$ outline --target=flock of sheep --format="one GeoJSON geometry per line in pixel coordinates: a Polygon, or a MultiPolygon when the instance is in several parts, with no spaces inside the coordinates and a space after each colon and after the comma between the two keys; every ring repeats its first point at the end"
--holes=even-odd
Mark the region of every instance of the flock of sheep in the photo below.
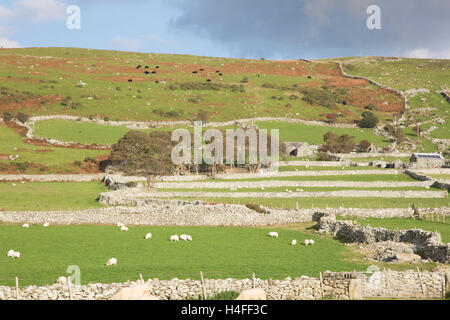
{"type": "MultiPolygon", "coordinates": [[[[305,246],[311,245],[314,245],[315,243],[316,242],[312,239],[307,239],[303,241],[305,246]]],[[[269,232],[269,237],[276,238],[278,238],[278,232],[269,232]]],[[[295,239],[294,238],[291,242],[291,245],[294,246],[297,244],[297,240],[295,239]]]]}
{"type": "MultiPolygon", "coordinates": [[[[7,256],[11,258],[16,259],[20,258],[21,254],[19,251],[16,251],[12,249],[7,252],[7,256]]],[[[31,226],[27,223],[26,223],[22,225],[23,228],[27,228],[27,229],[31,226]]],[[[44,222],[43,227],[48,227],[49,225],[49,223],[45,223],[44,222]]]]}
{"type": "MultiPolygon", "coordinates": [[[[177,242],[181,240],[186,241],[192,241],[192,235],[183,234],[179,236],[178,235],[174,235],[170,236],[169,240],[173,242],[177,242]]],[[[117,264],[117,259],[115,258],[111,258],[106,262],[106,266],[118,265],[117,264]]],[[[126,227],[123,223],[119,222],[116,226],[120,228],[121,232],[124,231],[128,231],[128,227],[126,227]]],[[[151,239],[152,238],[152,234],[148,232],[145,236],[145,240],[151,239]]]]}

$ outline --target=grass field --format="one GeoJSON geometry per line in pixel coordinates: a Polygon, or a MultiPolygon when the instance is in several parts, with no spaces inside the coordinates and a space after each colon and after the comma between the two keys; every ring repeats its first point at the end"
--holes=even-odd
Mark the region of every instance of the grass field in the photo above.
{"type": "Polygon", "coordinates": [[[279,232],[279,238],[275,239],[267,237],[268,229],[256,228],[212,227],[130,227],[128,232],[121,232],[118,228],[111,226],[52,226],[45,229],[41,226],[31,226],[29,230],[16,226],[0,225],[0,251],[2,255],[0,262],[0,285],[14,285],[16,276],[20,277],[20,285],[40,285],[54,283],[59,276],[64,275],[68,266],[77,265],[81,268],[81,283],[110,282],[122,282],[132,279],[137,279],[140,272],[145,279],[149,278],[170,279],[176,277],[198,279],[202,270],[206,278],[249,278],[253,272],[260,278],[283,279],[288,276],[294,278],[302,275],[317,276],[320,271],[360,270],[365,272],[367,265],[344,258],[352,255],[348,249],[337,241],[330,238],[322,238],[312,234],[279,228],[269,229],[279,232]],[[171,234],[187,233],[192,235],[194,241],[174,243],[168,240],[171,234]],[[293,238],[302,241],[307,238],[316,241],[315,247],[298,245],[293,247],[289,244],[293,238]],[[21,252],[21,258],[14,260],[6,257],[6,251],[13,249],[21,252]],[[118,266],[106,267],[105,262],[112,257],[117,257],[118,266]],[[152,240],[143,240],[148,231],[153,234],[152,240]]]}
{"type": "MultiPolygon", "coordinates": [[[[51,147],[44,147],[32,145],[25,143],[22,137],[12,130],[3,124],[0,124],[0,154],[11,155],[19,155],[19,158],[14,161],[4,160],[0,160],[0,165],[2,164],[6,165],[15,162],[27,162],[42,166],[47,167],[44,171],[48,173],[55,171],[63,172],[69,169],[69,165],[73,165],[73,161],[82,161],[87,157],[95,158],[109,153],[107,151],[87,150],[72,149],[51,147]]],[[[76,168],[70,168],[75,172],[76,168]]]]}
{"type": "Polygon", "coordinates": [[[270,121],[268,122],[257,122],[258,127],[262,129],[279,129],[279,136],[282,141],[297,142],[306,142],[317,145],[324,143],[323,138],[324,134],[330,131],[340,135],[346,134],[355,137],[355,142],[358,143],[362,140],[367,140],[377,146],[385,146],[390,143],[383,137],[375,135],[372,130],[368,129],[344,128],[334,128],[323,126],[315,126],[298,123],[280,122],[270,121]]]}
{"type": "Polygon", "coordinates": [[[63,182],[59,183],[55,182],[36,182],[28,183],[14,183],[17,185],[13,187],[13,183],[0,183],[0,210],[13,211],[29,211],[52,210],[65,210],[76,209],[97,208],[101,206],[97,199],[98,195],[106,190],[105,186],[99,182],[63,182]]]}

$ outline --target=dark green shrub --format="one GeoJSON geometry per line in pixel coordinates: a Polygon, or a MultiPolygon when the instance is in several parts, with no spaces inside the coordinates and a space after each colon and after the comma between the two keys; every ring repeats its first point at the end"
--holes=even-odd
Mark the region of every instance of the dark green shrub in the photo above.
{"type": "Polygon", "coordinates": [[[369,111],[366,111],[361,114],[362,119],[359,123],[359,127],[364,128],[373,128],[378,124],[379,120],[373,113],[369,111]]]}
{"type": "Polygon", "coordinates": [[[27,162],[18,162],[20,163],[15,163],[16,167],[17,165],[17,170],[21,172],[23,172],[27,170],[29,166],[29,163],[27,162]]]}
{"type": "Polygon", "coordinates": [[[29,120],[29,116],[26,114],[19,112],[17,115],[18,122],[19,120],[21,123],[25,123],[29,120]]]}
{"type": "Polygon", "coordinates": [[[4,112],[3,115],[3,121],[8,122],[12,120],[13,118],[13,114],[12,114],[9,112],[4,112]]]}

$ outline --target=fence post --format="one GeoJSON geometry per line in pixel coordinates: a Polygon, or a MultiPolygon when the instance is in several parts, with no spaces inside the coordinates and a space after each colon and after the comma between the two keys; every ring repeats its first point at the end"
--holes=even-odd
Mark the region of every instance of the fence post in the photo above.
{"type": "Polygon", "coordinates": [[[138,274],[140,275],[140,280],[143,285],[145,283],[143,278],[142,273],[138,274]]]}
{"type": "Polygon", "coordinates": [[[421,289],[424,296],[425,296],[425,290],[422,280],[419,267],[417,267],[418,276],[420,283],[421,289]]]}
{"type": "Polygon", "coordinates": [[[200,271],[201,279],[202,288],[203,292],[203,300],[206,300],[206,289],[204,281],[204,279],[202,271],[200,271]]]}
{"type": "Polygon", "coordinates": [[[256,282],[255,273],[253,273],[252,276],[253,285],[253,289],[256,288],[256,282]]]}
{"type": "Polygon", "coordinates": [[[19,300],[20,296],[19,298],[19,279],[17,275],[16,278],[16,300],[19,300]]]}
{"type": "Polygon", "coordinates": [[[320,281],[321,287],[322,299],[326,298],[325,297],[324,292],[323,280],[322,276],[322,272],[319,273],[320,277],[320,281]]]}

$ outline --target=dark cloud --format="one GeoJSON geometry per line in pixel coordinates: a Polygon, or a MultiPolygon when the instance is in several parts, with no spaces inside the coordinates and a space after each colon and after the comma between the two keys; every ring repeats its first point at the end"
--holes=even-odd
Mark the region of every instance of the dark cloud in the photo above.
{"type": "Polygon", "coordinates": [[[233,55],[245,57],[258,57],[262,56],[275,58],[314,57],[362,55],[404,55],[414,50],[423,49],[436,56],[445,55],[450,58],[450,20],[448,16],[450,9],[450,0],[274,0],[168,0],[182,13],[172,20],[171,27],[177,30],[184,30],[207,38],[233,55]],[[381,9],[382,30],[370,30],[366,27],[367,7],[373,4],[379,5],[381,9]]]}

